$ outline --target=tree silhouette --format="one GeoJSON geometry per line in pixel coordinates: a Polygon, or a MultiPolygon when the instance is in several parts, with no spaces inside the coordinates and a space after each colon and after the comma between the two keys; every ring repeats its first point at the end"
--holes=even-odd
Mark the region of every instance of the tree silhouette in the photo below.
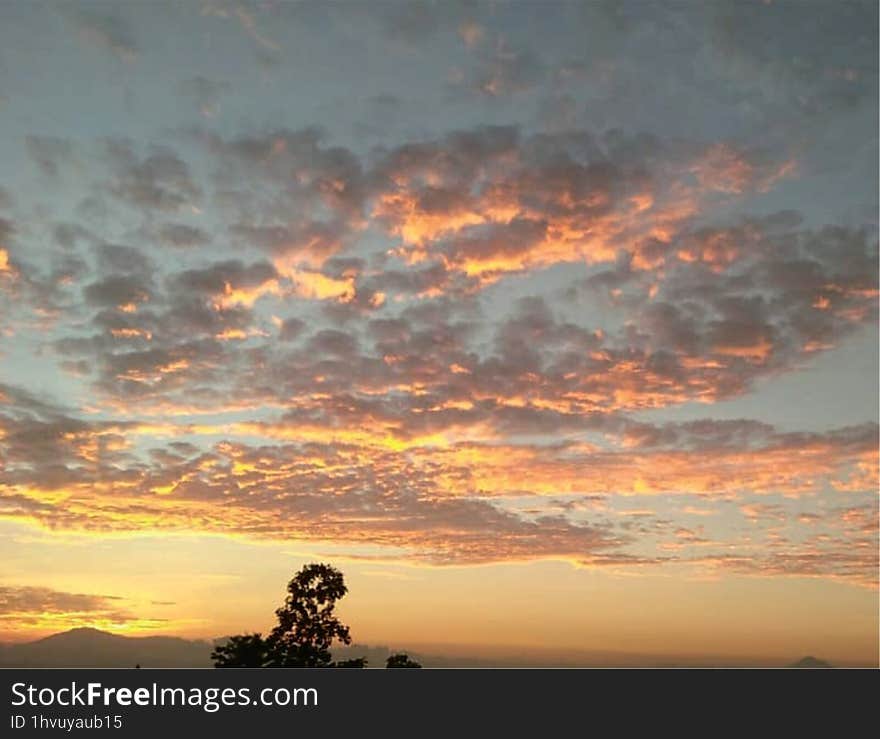
{"type": "Polygon", "coordinates": [[[338,661],[331,664],[330,667],[343,668],[357,668],[362,669],[367,667],[368,661],[366,657],[360,657],[351,659],[338,661]]]}
{"type": "Polygon", "coordinates": [[[217,646],[213,651],[211,656],[217,668],[238,667],[263,667],[268,665],[269,661],[268,646],[259,633],[233,636],[225,644],[217,646]]]}
{"type": "Polygon", "coordinates": [[[423,666],[404,653],[390,655],[387,659],[386,664],[386,668],[420,668],[423,666]]]}
{"type": "Polygon", "coordinates": [[[351,643],[349,627],[341,623],[334,613],[336,601],[342,598],[347,592],[342,573],[331,566],[324,564],[311,564],[306,566],[288,583],[287,590],[288,594],[282,607],[276,610],[278,624],[269,635],[267,642],[269,646],[271,666],[286,667],[326,667],[332,662],[330,647],[335,639],[346,645],[351,643]]]}
{"type": "Polygon", "coordinates": [[[305,566],[288,582],[285,603],[275,611],[278,623],[265,639],[258,633],[231,637],[227,643],[216,648],[211,655],[216,667],[347,667],[364,668],[367,662],[365,658],[352,659],[333,663],[330,648],[335,640],[347,645],[351,643],[349,627],[343,624],[335,614],[336,602],[348,592],[342,573],[330,565],[314,563],[305,566]]]}

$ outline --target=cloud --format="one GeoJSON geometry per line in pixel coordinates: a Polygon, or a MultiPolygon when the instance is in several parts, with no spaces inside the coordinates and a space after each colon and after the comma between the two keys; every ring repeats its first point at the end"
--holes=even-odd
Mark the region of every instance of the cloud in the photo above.
{"type": "MultiPolygon", "coordinates": [[[[302,282],[336,255],[355,247],[366,231],[380,227],[401,243],[390,252],[400,266],[388,265],[372,282],[361,281],[365,304],[395,278],[402,287],[420,271],[426,282],[417,294],[432,296],[445,290],[464,292],[482,289],[509,274],[520,274],[562,263],[599,263],[616,260],[622,250],[631,254],[631,266],[641,271],[663,263],[673,240],[689,228],[706,200],[765,191],[794,172],[792,161],[726,144],[709,146],[667,145],[650,137],[609,133],[599,137],[585,131],[523,136],[517,128],[498,126],[453,132],[441,138],[415,141],[380,150],[365,160],[346,148],[327,145],[320,130],[307,129],[228,139],[205,132],[195,134],[218,163],[218,187],[241,183],[241,166],[260,187],[230,190],[227,195],[239,215],[232,215],[230,234],[244,245],[264,249],[280,272],[302,282]]],[[[357,292],[341,285],[336,295],[349,301],[357,292]]]]}
{"type": "Polygon", "coordinates": [[[149,210],[180,211],[184,206],[197,204],[201,197],[201,189],[192,179],[188,165],[170,149],[163,146],[153,146],[145,156],[140,156],[133,143],[123,140],[108,140],[106,144],[106,157],[112,173],[112,178],[107,184],[108,193],[136,207],[149,210]]]}
{"type": "Polygon", "coordinates": [[[98,306],[124,306],[135,305],[148,301],[151,295],[151,290],[148,282],[138,276],[126,275],[112,275],[90,284],[85,287],[83,293],[87,303],[98,306]]]}
{"type": "MultiPolygon", "coordinates": [[[[528,48],[511,48],[500,40],[492,53],[483,57],[467,83],[475,91],[487,96],[498,97],[532,89],[543,82],[547,73],[544,65],[536,53],[528,48]]],[[[474,38],[472,32],[467,38],[474,38]]]]}
{"type": "Polygon", "coordinates": [[[245,304],[252,302],[253,297],[278,278],[278,273],[272,265],[266,262],[258,262],[247,265],[237,259],[215,263],[208,268],[186,270],[175,275],[172,279],[173,288],[187,293],[214,296],[229,304],[237,302],[245,304]]]}
{"type": "Polygon", "coordinates": [[[18,617],[31,614],[102,611],[117,607],[116,601],[121,599],[111,596],[69,593],[42,587],[20,586],[0,586],[0,614],[3,618],[18,617]]]}
{"type": "Polygon", "coordinates": [[[71,12],[68,16],[79,36],[85,44],[107,51],[123,61],[129,63],[135,61],[138,55],[138,48],[132,30],[124,19],[116,15],[103,14],[96,8],[105,7],[110,10],[111,6],[103,3],[97,3],[95,10],[71,12]]]}
{"type": "MultiPolygon", "coordinates": [[[[342,145],[321,129],[190,130],[169,135],[162,145],[113,139],[90,145],[36,137],[27,143],[34,168],[55,179],[77,167],[84,200],[54,221],[18,214],[0,222],[2,299],[45,358],[70,374],[83,401],[68,409],[9,385],[0,400],[0,515],[56,529],[96,533],[183,530],[332,545],[349,554],[439,565],[554,559],[614,569],[683,566],[702,574],[725,570],[761,576],[810,575],[868,583],[875,533],[865,529],[865,500],[877,487],[877,424],[868,422],[796,432],[746,419],[713,420],[711,403],[745,396],[759,381],[789,373],[877,322],[877,228],[822,223],[825,214],[778,210],[789,198],[776,196],[802,174],[793,149],[718,138],[666,137],[624,129],[555,127],[547,133],[506,124],[443,131],[441,124],[408,138],[383,138],[382,146],[342,145]],[[702,402],[707,418],[685,423],[663,422],[656,412],[702,402]],[[718,509],[719,513],[695,524],[665,511],[718,509]],[[37,335],[30,313],[50,326],[37,335]],[[846,554],[848,535],[859,550],[846,554]]],[[[559,77],[550,57],[537,60],[488,43],[489,35],[473,47],[505,95],[559,77]]],[[[399,32],[417,40],[461,25],[433,18],[439,7],[421,7],[399,32]]],[[[213,105],[225,89],[195,77],[181,88],[199,104],[213,105]]],[[[605,21],[623,37],[633,28],[612,13],[605,21]]]]}
{"type": "Polygon", "coordinates": [[[239,2],[227,3],[210,1],[202,5],[202,15],[219,18],[224,20],[233,19],[251,40],[255,42],[261,49],[263,59],[274,60],[275,55],[280,51],[281,46],[262,30],[259,20],[259,15],[264,15],[267,8],[251,2],[239,2]]]}
{"type": "MultiPolygon", "coordinates": [[[[136,248],[97,241],[98,274],[81,288],[99,333],[56,342],[100,369],[99,389],[158,400],[157,388],[183,392],[187,378],[201,378],[200,404],[234,387],[246,403],[283,403],[288,394],[348,388],[373,395],[409,392],[397,422],[398,433],[479,419],[478,435],[577,428],[582,414],[612,413],[741,395],[758,378],[789,369],[873,320],[877,240],[870,230],[838,227],[806,228],[798,215],[786,212],[711,226],[701,214],[714,200],[763,191],[788,160],[741,148],[668,143],[646,136],[581,131],[525,136],[515,127],[482,127],[378,149],[368,158],[329,143],[318,129],[224,138],[202,131],[194,134],[216,166],[211,186],[224,189],[244,169],[251,188],[241,192],[239,207],[218,212],[237,251],[255,255],[254,260],[228,259],[154,277],[155,266],[136,248]],[[401,322],[442,307],[450,296],[461,309],[506,278],[535,276],[558,265],[583,265],[592,273],[572,283],[566,299],[597,301],[619,316],[620,328],[559,319],[549,301],[532,301],[533,315],[475,316],[473,320],[406,326],[401,338],[364,343],[350,327],[377,313],[401,322]],[[293,356],[270,346],[276,331],[267,312],[283,316],[293,300],[311,317],[349,327],[344,363],[313,336],[293,356]],[[236,357],[233,342],[246,342],[260,354],[240,354],[221,383],[217,363],[236,357]],[[238,381],[238,372],[252,372],[256,361],[269,384],[238,381]],[[361,241],[392,239],[384,252],[363,252],[361,241]],[[292,385],[285,367],[295,367],[302,377],[292,385]],[[322,301],[319,314],[309,312],[309,301],[322,301]],[[443,410],[424,413],[423,403],[443,410]]],[[[105,152],[110,178],[101,186],[120,200],[145,211],[176,209],[210,189],[193,179],[189,165],[169,147],[136,147],[125,141],[109,141],[105,152]]],[[[173,221],[147,230],[166,243],[197,250],[218,238],[201,228],[173,221]]],[[[65,249],[97,235],[71,225],[63,233],[65,249]]],[[[49,297],[61,289],[32,274],[28,290],[49,297]]],[[[67,365],[80,373],[88,364],[67,365]]]]}
{"type": "Polygon", "coordinates": [[[56,224],[53,231],[53,235],[55,240],[58,244],[66,249],[73,249],[78,246],[81,242],[94,242],[96,239],[89,229],[77,223],[62,222],[56,224]]]}
{"type": "MultiPolygon", "coordinates": [[[[795,525],[806,511],[775,501],[812,500],[831,491],[855,496],[877,488],[877,424],[867,424],[819,433],[782,432],[754,421],[701,421],[661,425],[605,417],[581,418],[575,428],[602,431],[606,442],[514,443],[507,438],[470,441],[437,434],[431,423],[401,434],[394,401],[334,394],[304,396],[273,422],[185,423],[164,421],[82,421],[15,388],[5,388],[0,413],[0,450],[5,464],[2,515],[38,521],[49,527],[92,531],[189,530],[196,520],[200,530],[281,540],[334,541],[337,546],[382,548],[382,557],[442,565],[553,558],[594,566],[637,567],[671,561],[713,568],[728,561],[705,553],[725,549],[730,559],[768,542],[736,539],[736,532],[696,532],[649,512],[639,520],[602,514],[612,500],[655,500],[670,496],[737,504],[745,515],[795,525]],[[537,501],[544,498],[600,502],[596,509],[565,505],[555,514],[537,501]],[[142,456],[143,440],[148,440],[150,456],[142,456]],[[198,439],[215,439],[208,449],[198,439]]],[[[870,512],[856,505],[822,517],[822,551],[838,552],[854,540],[871,541],[870,512]]],[[[350,363],[355,347],[352,337],[340,332],[318,331],[305,348],[324,362],[350,363]]],[[[482,423],[480,408],[435,407],[433,399],[417,398],[421,415],[441,414],[438,429],[458,428],[472,434],[482,423]]],[[[824,569],[811,557],[810,572],[866,582],[870,580],[870,548],[848,557],[843,570],[832,556],[824,569]]],[[[814,551],[813,543],[790,540],[785,550],[792,559],[814,551]]],[[[541,330],[541,307],[532,304],[526,314],[536,330],[541,330]]],[[[168,359],[130,353],[128,363],[138,357],[154,366],[168,359]]],[[[394,336],[393,327],[383,326],[383,335],[394,336]]],[[[558,428],[558,416],[547,428],[558,428]]]]}
{"type": "Polygon", "coordinates": [[[306,323],[302,320],[295,317],[291,317],[283,320],[279,319],[280,324],[279,329],[279,339],[282,341],[291,341],[296,339],[303,333],[306,328],[306,323]]]}
{"type": "Polygon", "coordinates": [[[41,633],[85,627],[108,629],[118,628],[123,626],[140,629],[154,628],[162,624],[162,619],[143,618],[132,613],[125,599],[115,596],[68,592],[40,586],[0,585],[0,629],[15,635],[34,633],[41,633]]]}
{"type": "Polygon", "coordinates": [[[657,244],[668,244],[698,215],[702,201],[718,194],[765,188],[785,171],[782,165],[727,147],[723,163],[713,163],[711,149],[668,147],[650,138],[612,134],[597,138],[586,131],[536,135],[523,140],[517,129],[498,127],[453,133],[442,139],[392,149],[378,166],[372,215],[404,243],[398,254],[412,265],[437,260],[483,285],[507,275],[566,262],[600,263],[616,259],[620,250],[631,252],[636,268],[658,267],[657,244]],[[699,188],[690,182],[695,168],[703,174],[699,188]]]}
{"type": "Polygon", "coordinates": [[[353,15],[376,25],[388,40],[401,44],[406,49],[416,48],[419,43],[429,42],[441,34],[458,32],[459,25],[474,17],[486,13],[485,9],[469,0],[449,0],[445,2],[436,2],[436,0],[393,0],[377,5],[355,3],[339,4],[331,4],[325,12],[341,21],[349,19],[353,15]]]}
{"type": "Polygon", "coordinates": [[[57,137],[37,136],[30,135],[26,139],[26,146],[28,153],[44,174],[50,177],[57,177],[62,166],[70,166],[74,156],[74,146],[71,141],[57,137]]]}
{"type": "Polygon", "coordinates": [[[158,231],[158,238],[165,244],[178,248],[191,248],[203,246],[210,243],[211,237],[206,231],[197,227],[182,223],[168,223],[161,226],[158,231]]]}
{"type": "Polygon", "coordinates": [[[876,96],[877,66],[877,38],[868,31],[877,21],[877,7],[871,2],[846,2],[838,9],[823,7],[808,15],[792,13],[782,4],[749,2],[733,4],[715,4],[709,8],[709,41],[721,64],[719,73],[741,84],[747,83],[756,94],[774,103],[791,105],[802,114],[812,115],[840,113],[876,96]]]}
{"type": "Polygon", "coordinates": [[[182,81],[179,85],[179,91],[180,95],[191,101],[201,115],[210,118],[217,114],[220,99],[231,90],[231,84],[226,81],[210,79],[202,76],[197,76],[182,81]]]}

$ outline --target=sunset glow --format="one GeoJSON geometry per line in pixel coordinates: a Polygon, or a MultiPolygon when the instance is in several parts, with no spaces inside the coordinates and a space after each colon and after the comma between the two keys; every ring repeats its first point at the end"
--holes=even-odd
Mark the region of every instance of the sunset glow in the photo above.
{"type": "Polygon", "coordinates": [[[342,609],[356,642],[506,654],[521,649],[725,657],[777,665],[812,653],[845,665],[878,662],[878,472],[877,9],[874,3],[251,3],[210,0],[180,3],[6,2],[0,11],[0,480],[0,641],[22,641],[85,625],[118,633],[212,637],[267,628],[287,580],[305,561],[333,562],[351,587],[342,609]]]}

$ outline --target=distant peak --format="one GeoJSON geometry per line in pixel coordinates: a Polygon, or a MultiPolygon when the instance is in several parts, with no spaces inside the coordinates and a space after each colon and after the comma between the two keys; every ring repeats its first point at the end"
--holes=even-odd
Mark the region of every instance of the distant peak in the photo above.
{"type": "Polygon", "coordinates": [[[806,656],[789,666],[795,668],[830,668],[833,666],[826,661],[812,656],[806,656]]]}
{"type": "Polygon", "coordinates": [[[63,632],[59,632],[48,636],[40,641],[52,640],[75,639],[106,639],[119,638],[118,635],[105,631],[91,627],[78,627],[63,632]]]}

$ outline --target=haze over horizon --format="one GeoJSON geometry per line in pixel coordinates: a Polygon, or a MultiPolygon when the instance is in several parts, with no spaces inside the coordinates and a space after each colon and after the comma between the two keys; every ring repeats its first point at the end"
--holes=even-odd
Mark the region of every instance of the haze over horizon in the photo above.
{"type": "MultiPolygon", "coordinates": [[[[759,666],[782,667],[868,667],[870,663],[845,663],[834,665],[810,655],[794,660],[774,659],[758,656],[645,654],[605,651],[565,650],[517,645],[482,645],[418,644],[372,645],[353,642],[348,646],[336,646],[333,651],[335,659],[366,658],[368,667],[383,668],[389,655],[402,652],[415,659],[424,667],[690,667],[726,666],[745,667],[759,666]]],[[[86,627],[80,627],[33,641],[5,645],[0,641],[0,667],[146,667],[206,667],[211,665],[210,654],[215,645],[226,641],[225,636],[209,640],[187,640],[179,637],[159,635],[132,637],[86,627]]]]}
{"type": "Polygon", "coordinates": [[[339,608],[357,643],[613,652],[789,662],[810,654],[837,664],[878,664],[878,83],[876,2],[237,2],[11,2],[0,3],[0,452],[0,642],[22,642],[81,626],[125,634],[206,638],[268,629],[289,577],[307,561],[328,561],[343,570],[349,589],[339,608]]]}

